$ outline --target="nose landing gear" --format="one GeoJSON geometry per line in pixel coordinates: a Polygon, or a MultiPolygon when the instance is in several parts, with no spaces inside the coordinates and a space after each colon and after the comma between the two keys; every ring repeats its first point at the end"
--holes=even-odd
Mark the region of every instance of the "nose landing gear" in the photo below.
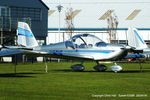
{"type": "Polygon", "coordinates": [[[118,65],[115,63],[115,65],[111,66],[110,65],[110,69],[116,73],[122,71],[123,70],[122,66],[118,65]]]}

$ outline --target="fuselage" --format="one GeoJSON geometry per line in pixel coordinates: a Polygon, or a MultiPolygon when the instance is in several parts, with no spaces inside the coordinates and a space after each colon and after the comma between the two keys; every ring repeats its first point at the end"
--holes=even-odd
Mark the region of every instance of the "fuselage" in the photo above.
{"type": "MultiPolygon", "coordinates": [[[[75,58],[85,59],[94,60],[100,60],[98,61],[105,60],[115,60],[120,59],[127,55],[127,50],[126,50],[124,45],[118,44],[108,44],[102,41],[98,40],[91,39],[86,41],[85,37],[89,36],[92,36],[90,35],[85,35],[74,37],[72,39],[67,41],[54,44],[52,44],[44,46],[35,47],[34,50],[37,51],[42,51],[47,52],[54,55],[59,58],[60,56],[66,58],[68,57],[68,59],[75,58]],[[85,40],[82,40],[82,41],[77,38],[81,38],[85,40]]],[[[92,37],[93,39],[93,34],[92,37]]],[[[90,39],[89,37],[87,38],[90,39]]]]}
{"type": "Polygon", "coordinates": [[[143,54],[150,54],[150,48],[146,48],[144,49],[143,50],[143,54]]]}

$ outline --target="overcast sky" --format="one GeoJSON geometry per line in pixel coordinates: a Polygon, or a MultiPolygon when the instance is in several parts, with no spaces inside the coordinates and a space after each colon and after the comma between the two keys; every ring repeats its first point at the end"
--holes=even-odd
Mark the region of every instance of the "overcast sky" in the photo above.
{"type": "Polygon", "coordinates": [[[73,20],[74,24],[76,28],[104,28],[108,26],[107,21],[108,20],[98,20],[103,14],[109,10],[114,10],[114,14],[118,17],[119,25],[120,28],[126,28],[130,26],[134,27],[143,28],[150,28],[150,12],[149,14],[150,6],[150,0],[104,0],[106,1],[102,0],[43,0],[45,3],[50,9],[51,10],[55,10],[55,11],[52,15],[48,17],[49,22],[48,23],[48,27],[57,28],[58,26],[58,20],[59,15],[56,5],[57,7],[60,3],[63,7],[63,8],[61,12],[61,26],[62,28],[65,27],[65,17],[66,9],[72,6],[73,10],[81,10],[81,11],[78,15],[77,14],[73,20]],[[140,10],[139,14],[132,20],[126,20],[126,18],[135,10],[140,10]]]}

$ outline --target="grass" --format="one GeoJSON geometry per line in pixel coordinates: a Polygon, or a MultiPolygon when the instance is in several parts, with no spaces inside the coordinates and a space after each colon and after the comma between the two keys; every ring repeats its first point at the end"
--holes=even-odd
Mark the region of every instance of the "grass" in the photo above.
{"type": "MultiPolygon", "coordinates": [[[[108,68],[107,72],[96,72],[93,68],[93,66],[97,64],[93,62],[88,62],[83,65],[87,67],[86,68],[84,72],[73,72],[70,68],[70,66],[77,63],[73,62],[75,63],[68,62],[70,63],[63,62],[59,63],[53,62],[52,63],[48,63],[48,73],[45,73],[44,69],[45,67],[44,63],[24,64],[24,65],[20,63],[17,67],[17,74],[13,74],[14,72],[13,64],[7,63],[9,64],[0,64],[0,100],[100,100],[98,99],[106,100],[110,99],[115,100],[121,100],[119,99],[127,100],[131,100],[129,99],[135,100],[139,99],[140,100],[149,100],[150,98],[150,68],[149,64],[142,64],[143,66],[143,72],[139,72],[139,65],[137,64],[130,64],[120,63],[121,67],[122,65],[125,71],[118,73],[111,72],[108,68]],[[139,94],[141,94],[145,96],[137,97],[135,96],[139,94]],[[120,97],[124,95],[126,97],[120,97]],[[111,96],[114,95],[115,97],[111,96]]],[[[111,66],[113,64],[106,64],[107,66],[111,66]]]]}

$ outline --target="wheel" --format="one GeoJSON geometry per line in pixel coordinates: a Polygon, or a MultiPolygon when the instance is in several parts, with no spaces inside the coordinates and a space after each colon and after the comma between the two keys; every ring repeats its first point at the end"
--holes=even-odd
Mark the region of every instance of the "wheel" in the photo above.
{"type": "Polygon", "coordinates": [[[112,65],[114,66],[110,66],[110,69],[116,73],[122,71],[123,70],[122,66],[118,65],[112,65]]]}
{"type": "Polygon", "coordinates": [[[71,67],[73,71],[82,71],[86,68],[81,64],[75,64],[77,65],[72,65],[71,67]]]}
{"type": "Polygon", "coordinates": [[[99,64],[101,65],[97,65],[93,67],[96,71],[103,72],[107,70],[107,67],[105,65],[99,64]]]}

